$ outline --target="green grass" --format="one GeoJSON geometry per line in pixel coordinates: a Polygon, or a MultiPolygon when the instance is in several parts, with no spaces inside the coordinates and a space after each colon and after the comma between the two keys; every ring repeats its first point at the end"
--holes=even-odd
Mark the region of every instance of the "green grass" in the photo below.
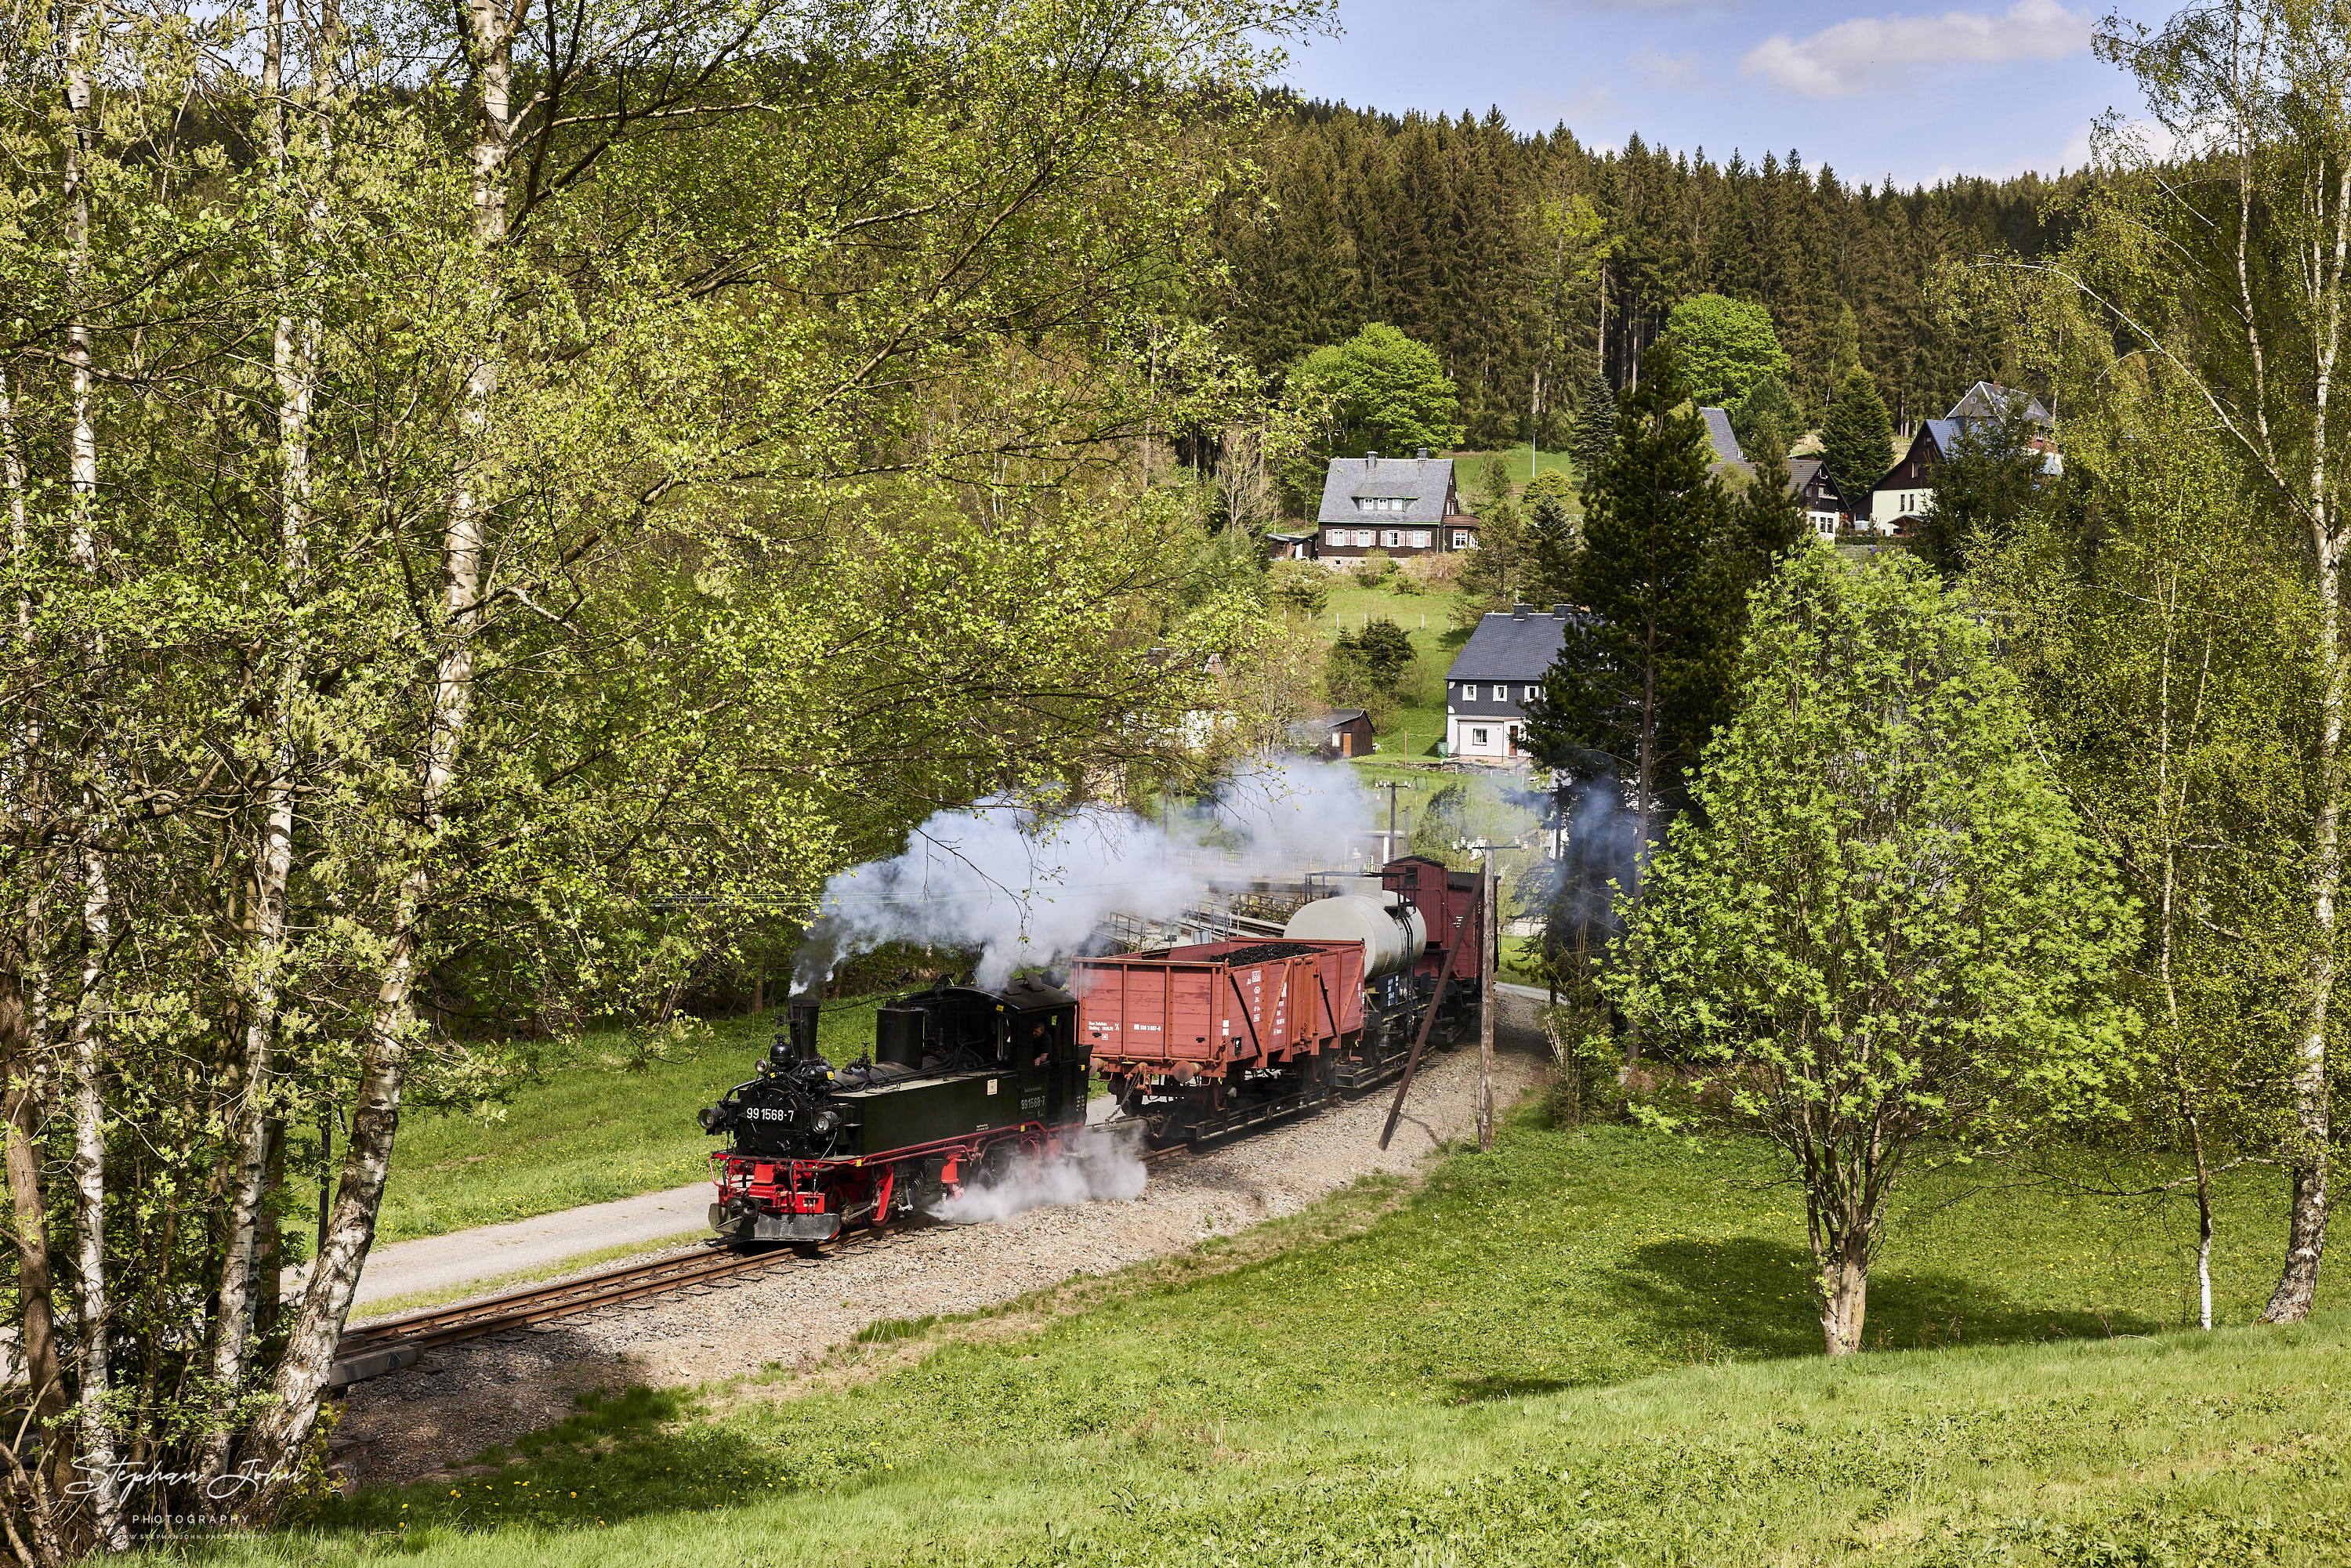
{"type": "MultiPolygon", "coordinates": [[[[1455,481],[1465,507],[1474,510],[1472,497],[1480,491],[1486,463],[1493,454],[1482,452],[1458,452],[1445,454],[1456,462],[1455,481]]],[[[1509,465],[1511,481],[1515,491],[1522,491],[1538,469],[1531,464],[1531,450],[1521,444],[1500,453],[1509,465]]],[[[1565,453],[1541,452],[1539,471],[1564,473],[1572,479],[1575,476],[1571,459],[1565,453]]]]}
{"type": "MultiPolygon", "coordinates": [[[[1421,1188],[1361,1184],[1302,1216],[1102,1281],[1081,1281],[980,1321],[894,1323],[844,1354],[877,1374],[870,1382],[799,1384],[780,1370],[745,1385],[585,1403],[574,1421],[457,1484],[371,1491],[331,1505],[308,1531],[214,1548],[225,1561],[335,1562],[375,1552],[464,1563],[2339,1563],[2351,1512],[2343,1461],[2351,1443],[2351,1320],[2333,1311],[2300,1330],[2179,1333],[2188,1279],[2183,1211],[2134,1212],[2062,1192],[1927,1182],[1911,1189],[1872,1282],[1868,1353],[1836,1365],[1819,1356],[1798,1200],[1756,1148],[1600,1127],[1578,1137],[1519,1113],[1492,1157],[1454,1156],[1421,1188]]],[[[2279,1183],[2264,1172],[2226,1189],[2217,1266],[2223,1319],[2243,1322],[2256,1311],[2275,1264],[2279,1183]]]]}
{"type": "MultiPolygon", "coordinates": [[[[713,1022],[694,1038],[664,1047],[664,1057],[631,1070],[630,1036],[599,1032],[541,1051],[538,1081],[487,1115],[455,1110],[403,1116],[377,1233],[379,1243],[441,1234],[684,1186],[705,1176],[712,1141],[693,1119],[695,1111],[748,1076],[784,1021],[781,1008],[758,1015],[713,1022]]],[[[826,1004],[819,1046],[829,1059],[842,1062],[871,1047],[874,998],[826,1004]]]]}
{"type": "Polygon", "coordinates": [[[1315,619],[1314,630],[1328,643],[1341,631],[1359,631],[1368,620],[1392,619],[1405,631],[1417,654],[1402,702],[1387,715],[1376,733],[1381,757],[1433,760],[1445,733],[1445,676],[1469,633],[1453,629],[1449,616],[1457,599],[1451,590],[1408,595],[1391,587],[1374,590],[1355,586],[1349,578],[1335,578],[1325,611],[1315,619]]]}

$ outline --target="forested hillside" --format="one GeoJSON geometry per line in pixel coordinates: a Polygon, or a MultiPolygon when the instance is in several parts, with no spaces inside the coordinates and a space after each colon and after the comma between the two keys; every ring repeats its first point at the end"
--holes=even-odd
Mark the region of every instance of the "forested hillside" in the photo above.
{"type": "Polygon", "coordinates": [[[1872,372],[1897,421],[1941,413],[1973,380],[2003,371],[1997,335],[1939,319],[1930,283],[1944,263],[2007,252],[2030,257],[2064,242],[2053,204],[2082,178],[1964,179],[1907,192],[1809,171],[1796,152],[1719,162],[1631,140],[1619,153],[1587,149],[1563,126],[1540,136],[1514,133],[1499,114],[1402,118],[1317,102],[1283,104],[1256,152],[1267,180],[1261,195],[1231,194],[1214,213],[1215,246],[1230,272],[1196,307],[1268,373],[1377,320],[1436,346],[1460,392],[1469,445],[1541,439],[1562,446],[1578,393],[1595,368],[1621,388],[1679,299],[1707,290],[1764,303],[1793,362],[1790,387],[1815,419],[1845,367],[1856,360],[1872,372]]]}

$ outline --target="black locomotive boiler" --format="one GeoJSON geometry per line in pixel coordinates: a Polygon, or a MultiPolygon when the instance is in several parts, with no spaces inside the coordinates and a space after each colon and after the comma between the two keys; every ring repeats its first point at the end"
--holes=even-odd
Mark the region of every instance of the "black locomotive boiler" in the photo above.
{"type": "Polygon", "coordinates": [[[960,1191],[967,1183],[1061,1153],[1085,1124],[1089,1059],[1075,1026],[1077,1003],[1070,994],[1038,980],[1017,979],[1001,991],[943,984],[878,1009],[872,1054],[835,1069],[817,1053],[818,1003],[796,998],[788,1008],[788,1026],[753,1077],[698,1113],[705,1134],[729,1135],[732,1145],[711,1155],[718,1197],[710,1208],[711,1227],[728,1241],[820,1242],[860,1225],[876,1228],[960,1191]]]}

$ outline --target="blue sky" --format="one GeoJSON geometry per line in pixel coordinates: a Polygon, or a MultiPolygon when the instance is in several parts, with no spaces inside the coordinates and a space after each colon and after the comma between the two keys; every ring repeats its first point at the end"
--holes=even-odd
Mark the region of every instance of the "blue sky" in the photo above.
{"type": "MultiPolygon", "coordinates": [[[[1562,120],[1587,146],[1620,146],[1630,133],[1684,151],[1703,147],[1711,158],[1798,149],[1807,165],[1831,164],[1844,180],[1913,183],[1966,172],[1998,176],[2085,163],[2091,122],[2111,107],[2133,116],[2142,108],[2127,80],[2090,54],[2091,26],[2112,7],[2106,0],[1963,0],[1957,8],[1883,5],[1868,0],[1467,0],[1436,5],[1396,0],[1339,0],[1343,37],[1312,39],[1294,48],[1286,80],[1303,94],[1384,110],[1457,114],[1497,106],[1519,131],[1546,130],[1562,120]]],[[[2123,13],[2159,22],[2170,8],[2152,0],[2125,0],[2123,13]]]]}

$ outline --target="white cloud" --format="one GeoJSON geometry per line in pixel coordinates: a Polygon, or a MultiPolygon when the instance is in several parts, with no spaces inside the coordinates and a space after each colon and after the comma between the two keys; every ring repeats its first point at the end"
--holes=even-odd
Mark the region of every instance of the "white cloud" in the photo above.
{"type": "Polygon", "coordinates": [[[2055,60],[2088,48],[2092,23],[2089,11],[2069,12],[2054,0],[2018,0],[2002,15],[1952,11],[1935,17],[1897,16],[1851,18],[1800,40],[1781,33],[1767,39],[1741,58],[1742,75],[1761,76],[1776,87],[1811,98],[1842,97],[1896,84],[1921,68],[1949,63],[1983,64],[2055,60]]]}
{"type": "Polygon", "coordinates": [[[1669,55],[1653,51],[1636,51],[1627,61],[1648,85],[1685,91],[1698,91],[1708,85],[1708,75],[1698,56],[1694,52],[1669,55]]]}

